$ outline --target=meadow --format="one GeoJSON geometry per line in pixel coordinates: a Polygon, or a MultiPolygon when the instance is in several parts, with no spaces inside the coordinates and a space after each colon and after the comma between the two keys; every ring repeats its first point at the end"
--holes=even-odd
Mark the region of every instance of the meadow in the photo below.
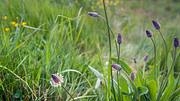
{"type": "Polygon", "coordinates": [[[180,53],[179,49],[180,29],[180,0],[0,0],[0,101],[180,101],[180,53]]]}

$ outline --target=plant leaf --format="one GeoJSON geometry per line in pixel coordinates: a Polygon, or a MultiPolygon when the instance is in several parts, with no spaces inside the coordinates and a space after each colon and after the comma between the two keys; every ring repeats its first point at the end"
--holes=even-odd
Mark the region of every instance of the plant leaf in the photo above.
{"type": "Polygon", "coordinates": [[[94,74],[97,78],[102,79],[103,79],[103,75],[98,71],[92,67],[90,66],[88,66],[89,68],[94,74]]]}
{"type": "Polygon", "coordinates": [[[157,88],[156,81],[154,80],[150,80],[147,84],[151,98],[152,101],[156,101],[156,96],[157,88]]]}
{"type": "Polygon", "coordinates": [[[147,87],[143,86],[139,87],[137,87],[138,92],[139,96],[141,96],[147,94],[149,90],[148,89],[147,87]]]}

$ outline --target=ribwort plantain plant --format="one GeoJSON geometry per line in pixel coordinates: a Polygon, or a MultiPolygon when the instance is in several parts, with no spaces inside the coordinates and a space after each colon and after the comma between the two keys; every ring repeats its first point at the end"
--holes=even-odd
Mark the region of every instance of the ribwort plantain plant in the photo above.
{"type": "MultiPolygon", "coordinates": [[[[172,73],[175,71],[172,71],[176,62],[176,52],[177,48],[179,45],[179,40],[176,38],[174,38],[173,43],[174,48],[173,51],[173,59],[172,63],[170,67],[166,66],[169,64],[167,64],[168,56],[167,44],[163,35],[160,30],[160,25],[157,21],[153,20],[152,22],[155,29],[158,30],[159,34],[160,32],[161,37],[163,40],[165,51],[165,60],[164,65],[166,67],[161,70],[163,71],[159,71],[164,73],[162,76],[162,80],[158,81],[160,82],[159,85],[159,89],[157,95],[157,101],[161,100],[162,98],[163,100],[162,96],[164,92],[165,94],[165,90],[166,90],[169,83],[170,83],[169,78],[171,74],[172,73]]],[[[150,37],[152,36],[150,31],[146,31],[147,36],[150,37]]],[[[154,63],[154,64],[157,69],[156,64],[156,59],[153,60],[155,60],[154,63]]],[[[154,50],[154,53],[156,57],[156,50],[154,50]]],[[[154,45],[155,48],[155,44],[153,40],[152,41],[154,45]]],[[[156,79],[158,77],[157,73],[156,75],[156,79]]]]}

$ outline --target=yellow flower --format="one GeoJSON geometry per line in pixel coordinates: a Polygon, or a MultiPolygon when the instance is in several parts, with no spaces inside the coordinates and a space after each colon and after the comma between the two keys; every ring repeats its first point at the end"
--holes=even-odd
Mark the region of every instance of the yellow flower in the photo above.
{"type": "Polygon", "coordinates": [[[21,24],[24,28],[27,24],[27,22],[22,22],[21,24]]]}
{"type": "Polygon", "coordinates": [[[17,25],[19,24],[15,21],[12,21],[11,24],[12,25],[15,27],[19,26],[17,25]]]}
{"type": "Polygon", "coordinates": [[[17,23],[14,21],[12,21],[11,24],[14,25],[17,23]]]}
{"type": "Polygon", "coordinates": [[[6,16],[2,16],[3,21],[4,20],[7,20],[9,18],[6,16]]]}
{"type": "Polygon", "coordinates": [[[16,17],[17,21],[19,18],[20,17],[16,17]]]}
{"type": "Polygon", "coordinates": [[[7,27],[3,29],[4,31],[5,32],[9,32],[11,30],[9,29],[11,28],[7,27]]]}
{"type": "Polygon", "coordinates": [[[17,23],[13,26],[17,27],[19,24],[17,23]]]}

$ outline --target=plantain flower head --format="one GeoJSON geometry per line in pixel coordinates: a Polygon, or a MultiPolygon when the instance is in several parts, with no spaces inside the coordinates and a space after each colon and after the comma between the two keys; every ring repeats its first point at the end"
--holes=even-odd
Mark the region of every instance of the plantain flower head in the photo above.
{"type": "Polygon", "coordinates": [[[50,84],[54,87],[56,87],[61,86],[61,85],[64,81],[63,76],[57,73],[58,74],[52,74],[51,77],[50,84]]]}
{"type": "Polygon", "coordinates": [[[149,38],[152,37],[152,32],[148,30],[146,30],[146,34],[148,38],[149,36],[149,38]]]}
{"type": "Polygon", "coordinates": [[[131,80],[134,81],[136,77],[135,73],[133,72],[131,72],[130,77],[131,80]]]}
{"type": "Polygon", "coordinates": [[[88,12],[88,15],[92,17],[99,17],[99,14],[96,12],[88,12]]]}
{"type": "Polygon", "coordinates": [[[157,21],[153,20],[152,19],[152,23],[155,29],[160,30],[160,25],[157,21]]]}
{"type": "Polygon", "coordinates": [[[118,33],[117,39],[117,43],[120,45],[122,42],[122,38],[121,33],[118,33]]]}
{"type": "Polygon", "coordinates": [[[179,47],[179,39],[178,38],[174,38],[174,46],[175,48],[179,47]]]}
{"type": "Polygon", "coordinates": [[[116,64],[112,64],[111,66],[114,70],[121,71],[122,67],[120,65],[116,64]]]}

